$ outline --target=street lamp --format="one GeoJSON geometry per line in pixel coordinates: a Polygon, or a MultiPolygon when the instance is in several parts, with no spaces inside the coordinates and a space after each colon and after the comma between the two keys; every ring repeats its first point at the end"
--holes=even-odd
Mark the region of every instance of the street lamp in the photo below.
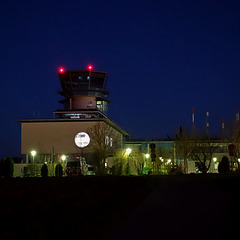
{"type": "Polygon", "coordinates": [[[66,156],[64,155],[62,155],[61,158],[63,162],[66,160],[66,156]]]}
{"type": "Polygon", "coordinates": [[[63,167],[65,167],[66,170],[66,165],[65,163],[66,157],[67,156],[63,155],[62,154],[61,159],[63,163],[63,167]],[[64,166],[64,165],[65,165],[65,166],[64,166]]]}
{"type": "MultiPolygon", "coordinates": [[[[146,163],[144,158],[143,161],[143,167],[146,167],[147,165],[147,160],[146,163]]],[[[148,154],[145,154],[145,158],[148,159],[149,159],[150,155],[151,154],[146,153],[148,154]]]]}
{"type": "Polygon", "coordinates": [[[132,149],[128,148],[126,150],[126,154],[128,154],[129,155],[132,151],[132,149]]]}
{"type": "Polygon", "coordinates": [[[33,160],[34,176],[36,176],[35,166],[34,162],[34,158],[36,154],[36,151],[34,150],[32,150],[31,153],[33,160]]]}
{"type": "Polygon", "coordinates": [[[126,151],[127,165],[127,169],[126,174],[129,175],[130,173],[130,167],[129,160],[129,156],[132,151],[132,149],[131,148],[127,148],[126,151]]]}
{"type": "Polygon", "coordinates": [[[32,150],[31,153],[33,160],[33,165],[34,163],[34,158],[36,154],[36,151],[34,150],[32,150]]]}

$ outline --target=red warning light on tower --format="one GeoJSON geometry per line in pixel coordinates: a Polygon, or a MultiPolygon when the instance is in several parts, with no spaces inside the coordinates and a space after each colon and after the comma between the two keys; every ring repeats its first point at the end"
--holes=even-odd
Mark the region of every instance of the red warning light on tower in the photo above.
{"type": "Polygon", "coordinates": [[[90,72],[93,68],[93,66],[92,65],[88,65],[88,69],[90,72]]]}
{"type": "Polygon", "coordinates": [[[64,68],[60,67],[62,68],[59,68],[59,73],[63,73],[64,72],[64,68]]]}

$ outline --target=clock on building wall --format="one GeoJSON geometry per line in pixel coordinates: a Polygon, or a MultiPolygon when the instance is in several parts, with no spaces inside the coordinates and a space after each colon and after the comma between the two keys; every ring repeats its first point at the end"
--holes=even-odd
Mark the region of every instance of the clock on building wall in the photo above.
{"type": "Polygon", "coordinates": [[[79,132],[75,137],[75,143],[78,147],[82,148],[88,146],[90,142],[90,138],[88,134],[84,132],[79,132]]]}

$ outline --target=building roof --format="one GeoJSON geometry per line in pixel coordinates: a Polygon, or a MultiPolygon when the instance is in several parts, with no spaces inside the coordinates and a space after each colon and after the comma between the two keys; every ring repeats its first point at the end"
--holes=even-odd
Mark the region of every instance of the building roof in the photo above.
{"type": "Polygon", "coordinates": [[[23,123],[33,123],[50,122],[85,122],[97,122],[101,121],[104,122],[112,127],[123,135],[125,136],[129,136],[129,134],[115,123],[111,120],[108,118],[94,118],[84,119],[66,118],[57,118],[55,119],[19,119],[16,121],[23,123]]]}

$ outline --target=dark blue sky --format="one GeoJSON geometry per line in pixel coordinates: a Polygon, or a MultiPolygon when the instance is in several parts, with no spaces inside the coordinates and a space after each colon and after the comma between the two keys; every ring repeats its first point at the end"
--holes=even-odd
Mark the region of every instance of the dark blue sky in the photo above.
{"type": "Polygon", "coordinates": [[[133,138],[164,138],[168,135],[174,136],[177,128],[181,125],[191,128],[191,116],[192,106],[195,106],[195,124],[197,129],[204,128],[206,111],[210,111],[210,131],[215,132],[221,128],[221,118],[231,122],[235,116],[236,109],[240,104],[239,92],[240,82],[240,2],[228,0],[207,0],[143,1],[139,0],[105,1],[60,1],[1,1],[0,8],[0,21],[1,27],[0,48],[1,92],[0,96],[1,104],[0,132],[1,132],[0,156],[20,156],[20,124],[15,120],[23,118],[52,118],[52,111],[58,108],[61,96],[56,93],[60,88],[57,72],[59,67],[63,66],[67,70],[83,70],[90,62],[96,70],[109,72],[108,88],[111,93],[108,98],[112,100],[109,113],[110,118],[131,134],[133,138]]]}

